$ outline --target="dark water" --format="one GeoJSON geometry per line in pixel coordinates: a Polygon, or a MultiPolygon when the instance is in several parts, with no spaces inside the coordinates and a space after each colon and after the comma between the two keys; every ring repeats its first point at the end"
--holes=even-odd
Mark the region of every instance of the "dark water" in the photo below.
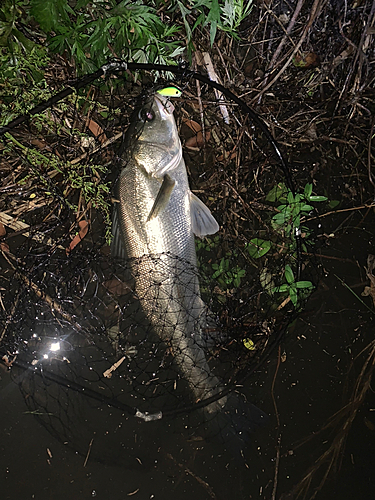
{"type": "MultiPolygon", "coordinates": [[[[244,463],[239,464],[219,443],[189,440],[179,430],[180,422],[137,423],[119,411],[103,407],[97,415],[98,433],[94,436],[88,460],[54,438],[27,409],[22,395],[5,368],[0,370],[0,427],[2,437],[0,441],[0,476],[1,498],[5,500],[34,499],[152,499],[202,500],[211,499],[278,499],[288,494],[329,447],[344,425],[345,418],[338,425],[318,433],[330,417],[346,404],[368,354],[360,352],[375,338],[373,316],[335,276],[341,277],[359,296],[367,282],[364,270],[368,253],[375,253],[373,230],[375,219],[371,212],[363,222],[363,214],[358,212],[319,251],[325,256],[318,259],[324,270],[324,277],[306,310],[292,327],[280,347],[280,354],[286,354],[285,361],[278,364],[277,349],[261,371],[248,380],[243,390],[253,402],[270,414],[270,424],[256,435],[246,451],[244,463]],[[278,419],[272,400],[272,384],[278,419]],[[277,460],[277,446],[280,441],[280,452],[277,460]]],[[[375,396],[371,387],[351,426],[341,464],[341,469],[330,475],[316,497],[322,500],[334,498],[373,499],[375,483],[375,396]]],[[[329,462],[325,462],[314,477],[307,498],[311,497],[325,472],[329,462]]],[[[373,308],[370,297],[363,297],[366,304],[373,308]]],[[[330,221],[330,227],[340,227],[338,221],[330,221]]],[[[85,436],[87,451],[91,441],[85,436]]]]}

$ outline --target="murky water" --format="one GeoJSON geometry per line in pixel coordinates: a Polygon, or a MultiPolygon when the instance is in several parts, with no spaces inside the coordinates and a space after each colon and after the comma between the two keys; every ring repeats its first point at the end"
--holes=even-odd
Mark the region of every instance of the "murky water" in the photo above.
{"type": "MultiPolygon", "coordinates": [[[[348,374],[350,363],[373,338],[373,316],[335,276],[340,276],[359,296],[366,282],[364,267],[368,253],[374,252],[374,237],[367,229],[374,226],[373,213],[358,227],[363,215],[353,214],[350,226],[320,250],[326,256],[319,259],[325,271],[325,276],[305,311],[287,335],[280,347],[280,354],[286,354],[286,359],[278,365],[278,351],[274,353],[262,370],[247,381],[244,393],[271,416],[270,425],[258,433],[245,455],[244,463],[240,464],[216,442],[188,441],[170,421],[140,424],[117,410],[106,408],[97,413],[98,432],[91,443],[86,436],[88,457],[77,454],[69,447],[57,441],[28,411],[20,391],[5,369],[0,371],[1,397],[0,427],[2,431],[0,465],[1,497],[5,500],[32,499],[119,499],[123,498],[197,500],[234,498],[239,499],[278,499],[290,492],[320,456],[328,449],[340,429],[333,427],[298,447],[299,442],[316,433],[347,401],[355,380],[360,373],[366,355],[361,355],[348,374]],[[272,399],[272,386],[278,417],[272,399]],[[276,449],[280,438],[279,459],[276,449]]],[[[369,390],[365,401],[360,408],[350,431],[342,461],[341,471],[330,477],[316,498],[323,500],[333,498],[372,499],[375,483],[374,469],[375,421],[375,394],[369,390]]],[[[314,478],[313,486],[318,485],[327,467],[327,461],[314,478]]],[[[364,298],[367,305],[372,308],[370,298],[364,298]]]]}

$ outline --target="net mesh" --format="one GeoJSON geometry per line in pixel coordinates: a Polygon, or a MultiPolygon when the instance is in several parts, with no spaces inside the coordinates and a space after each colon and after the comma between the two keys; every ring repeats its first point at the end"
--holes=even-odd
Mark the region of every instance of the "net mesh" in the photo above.
{"type": "Polygon", "coordinates": [[[244,397],[232,391],[248,377],[265,357],[303,306],[306,295],[303,288],[294,287],[294,298],[285,272],[289,266],[296,280],[315,281],[308,245],[313,233],[307,226],[303,228],[303,255],[298,255],[292,214],[288,212],[281,223],[274,220],[289,193],[285,178],[272,155],[266,138],[262,137],[239,107],[217,95],[207,86],[198,89],[194,81],[183,82],[183,96],[173,104],[192,191],[204,201],[220,224],[220,231],[215,235],[196,241],[198,268],[174,254],[149,255],[130,261],[111,258],[109,242],[111,215],[111,196],[124,156],[123,136],[138,89],[118,76],[99,87],[90,86],[50,107],[46,111],[4,136],[2,144],[0,219],[7,230],[1,241],[1,266],[0,349],[24,395],[28,406],[56,437],[75,446],[88,429],[96,429],[108,408],[117,409],[119,413],[151,420],[162,416],[193,415],[194,429],[203,428],[206,435],[221,434],[226,439],[237,434],[245,418],[247,431],[256,427],[263,416],[244,397]],[[165,290],[195,290],[187,283],[186,274],[193,283],[200,280],[196,299],[204,304],[198,315],[186,310],[176,294],[165,290]],[[134,285],[139,278],[150,282],[143,298],[134,285]],[[203,365],[198,378],[194,376],[195,366],[203,365]],[[158,277],[149,276],[150,269],[158,269],[158,277]],[[188,322],[190,335],[187,340],[183,334],[188,322]],[[180,368],[191,364],[190,374],[180,368]],[[302,267],[302,277],[295,277],[302,267]]]}

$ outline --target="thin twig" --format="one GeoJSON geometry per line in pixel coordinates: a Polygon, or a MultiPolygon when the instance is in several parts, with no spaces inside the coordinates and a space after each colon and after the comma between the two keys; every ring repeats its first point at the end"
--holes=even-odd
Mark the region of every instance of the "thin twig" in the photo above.
{"type": "Polygon", "coordinates": [[[276,402],[274,395],[274,388],[276,379],[280,365],[281,359],[281,348],[279,344],[278,349],[278,355],[277,364],[276,368],[271,387],[271,395],[275,411],[277,422],[277,430],[280,426],[280,422],[279,415],[276,402]]]}
{"type": "Polygon", "coordinates": [[[272,491],[271,500],[275,500],[276,498],[277,487],[278,481],[278,477],[280,458],[280,453],[281,439],[281,435],[280,433],[277,440],[276,451],[275,469],[274,476],[273,488],[272,491]]]}
{"type": "Polygon", "coordinates": [[[292,17],[286,30],[286,33],[280,42],[273,56],[269,65],[269,68],[272,69],[286,41],[294,27],[295,23],[303,5],[304,1],[305,0],[298,0],[298,2],[296,6],[296,8],[292,17]]]}
{"type": "Polygon", "coordinates": [[[302,45],[313,23],[319,12],[319,9],[323,4],[326,0],[315,0],[310,12],[310,16],[307,24],[299,41],[292,52],[290,56],[284,65],[281,69],[268,85],[267,85],[258,93],[256,97],[252,99],[251,103],[254,104],[280,77],[288,67],[292,61],[295,55],[298,51],[302,45]]]}
{"type": "Polygon", "coordinates": [[[177,462],[171,454],[167,453],[167,457],[172,460],[175,464],[187,474],[191,475],[195,480],[205,488],[209,495],[212,499],[217,500],[217,497],[214,491],[210,485],[201,478],[195,474],[188,468],[184,465],[180,463],[177,462]]]}
{"type": "Polygon", "coordinates": [[[93,443],[93,439],[95,438],[92,438],[89,444],[88,450],[86,456],[83,466],[84,467],[86,467],[89,457],[91,450],[92,445],[93,443]]]}

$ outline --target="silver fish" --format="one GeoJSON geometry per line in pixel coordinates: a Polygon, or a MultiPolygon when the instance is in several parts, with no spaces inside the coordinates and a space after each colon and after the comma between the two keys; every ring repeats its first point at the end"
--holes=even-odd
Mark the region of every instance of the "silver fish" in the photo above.
{"type": "MultiPolygon", "coordinates": [[[[207,316],[206,308],[200,296],[194,235],[201,237],[218,232],[219,226],[208,208],[190,190],[180,141],[173,113],[173,104],[165,97],[155,94],[148,97],[134,113],[125,140],[127,150],[124,167],[117,182],[117,197],[119,201],[115,206],[113,221],[113,240],[111,250],[113,256],[130,259],[135,286],[135,293],[148,320],[157,334],[172,350],[175,362],[197,401],[216,395],[224,389],[223,384],[210,370],[203,347],[205,341],[202,332],[207,316]]],[[[204,407],[205,414],[211,416],[220,412],[228,404],[228,395],[204,407]]]]}

